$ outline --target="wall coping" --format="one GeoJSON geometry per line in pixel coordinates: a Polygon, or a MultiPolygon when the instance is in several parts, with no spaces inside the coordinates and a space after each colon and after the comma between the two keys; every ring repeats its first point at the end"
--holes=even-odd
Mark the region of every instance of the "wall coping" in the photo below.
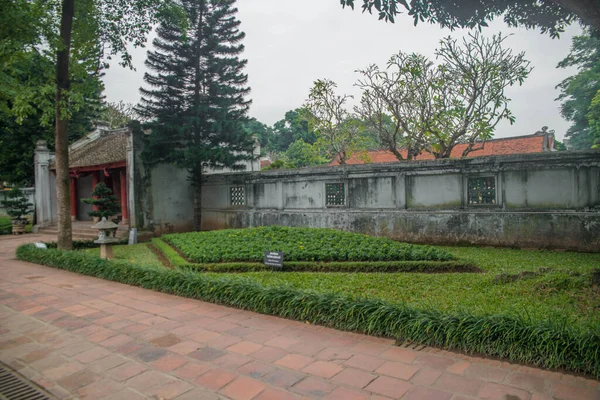
{"type": "Polygon", "coordinates": [[[491,170],[534,168],[538,165],[546,168],[550,165],[556,168],[574,166],[600,166],[600,151],[593,150],[591,151],[577,151],[551,152],[528,154],[487,156],[457,159],[446,159],[367,164],[310,167],[297,169],[258,171],[251,172],[247,171],[206,176],[206,182],[239,179],[274,179],[298,177],[314,175],[331,175],[336,176],[348,174],[364,174],[375,173],[379,174],[388,173],[397,174],[426,171],[445,173],[452,171],[459,173],[465,171],[476,171],[480,169],[491,170]]]}

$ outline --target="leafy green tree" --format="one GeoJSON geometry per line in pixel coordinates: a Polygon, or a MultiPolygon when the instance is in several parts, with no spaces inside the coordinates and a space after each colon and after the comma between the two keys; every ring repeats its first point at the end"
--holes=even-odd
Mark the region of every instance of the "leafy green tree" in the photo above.
{"type": "Polygon", "coordinates": [[[590,130],[590,135],[593,141],[592,148],[596,149],[600,148],[600,90],[598,90],[591,103],[589,109],[587,116],[589,122],[590,130]]]}
{"type": "Polygon", "coordinates": [[[436,66],[422,55],[400,53],[392,57],[385,70],[373,65],[360,72],[364,76],[357,84],[363,91],[361,103],[357,111],[370,126],[379,133],[380,141],[399,159],[403,159],[400,149],[407,150],[409,160],[424,150],[439,158],[448,158],[456,144],[468,143],[462,154],[463,158],[478,145],[492,137],[497,124],[504,119],[515,122],[508,106],[510,100],[505,93],[506,87],[523,83],[531,70],[529,62],[524,59],[524,53],[513,55],[511,50],[502,47],[505,37],[500,34],[487,39],[475,32],[460,42],[449,37],[442,40],[436,54],[441,63],[436,66]]]}
{"type": "Polygon", "coordinates": [[[234,169],[244,168],[242,162],[253,159],[254,140],[244,125],[250,102],[246,97],[250,89],[246,86],[248,77],[243,71],[247,61],[239,58],[244,49],[242,41],[246,35],[239,29],[240,23],[236,18],[235,0],[181,0],[180,4],[185,11],[189,22],[186,26],[169,21],[163,22],[157,30],[158,38],[154,41],[155,51],[149,52],[146,64],[152,72],[144,75],[148,88],[141,89],[142,99],[137,111],[150,121],[145,125],[153,131],[148,137],[148,146],[144,156],[148,163],[168,162],[186,169],[194,188],[194,226],[196,230],[201,230],[201,202],[203,169],[228,167],[234,169]]]}
{"type": "MultiPolygon", "coordinates": [[[[12,85],[13,81],[5,75],[0,75],[0,82],[17,91],[17,96],[8,97],[18,100],[29,99],[34,107],[42,110],[42,117],[54,110],[57,208],[58,218],[58,249],[72,249],[70,209],[70,181],[68,164],[69,121],[73,119],[73,113],[89,102],[87,98],[75,90],[78,84],[75,72],[80,69],[89,69],[91,64],[96,64],[98,74],[102,65],[99,56],[108,61],[112,56],[121,55],[121,65],[131,66],[131,59],[126,47],[130,42],[135,46],[143,45],[146,37],[159,15],[173,9],[167,1],[163,7],[163,0],[77,0],[27,0],[4,0],[0,9],[1,40],[0,59],[9,66],[13,60],[19,59],[25,52],[33,49],[44,48],[55,55],[55,99],[48,105],[45,96],[30,95],[38,91],[48,94],[47,86],[40,87],[12,85]],[[72,60],[83,60],[79,64],[72,60]]],[[[20,119],[29,114],[30,108],[26,106],[27,102],[16,102],[12,109],[20,119]]]]}
{"type": "Polygon", "coordinates": [[[264,153],[269,150],[274,146],[275,139],[275,135],[272,128],[254,118],[249,118],[244,124],[244,128],[248,134],[256,136],[260,144],[261,148],[261,153],[265,154],[264,153]]]}
{"type": "MultiPolygon", "coordinates": [[[[595,0],[487,0],[463,2],[459,4],[452,0],[362,0],[362,10],[371,13],[375,12],[379,18],[387,21],[394,22],[397,15],[402,13],[401,6],[413,20],[415,25],[422,21],[453,29],[458,28],[479,28],[487,26],[487,22],[497,17],[502,17],[506,24],[513,27],[522,26],[528,28],[540,28],[543,33],[548,33],[553,37],[558,36],[570,24],[579,19],[582,24],[591,26],[600,31],[600,8],[595,0]]],[[[361,4],[361,0],[340,0],[343,7],[348,6],[354,8],[355,2],[361,4]]]]}
{"type": "Polygon", "coordinates": [[[321,165],[327,163],[328,159],[324,158],[316,145],[307,143],[300,138],[290,145],[284,156],[285,160],[285,168],[300,168],[321,165]]]}
{"type": "MultiPolygon", "coordinates": [[[[6,181],[10,183],[25,186],[34,184],[34,173],[33,160],[35,144],[38,140],[44,140],[52,146],[54,142],[53,128],[55,114],[51,111],[54,94],[54,62],[50,53],[33,49],[23,53],[9,64],[0,64],[0,76],[7,78],[11,84],[0,87],[0,96],[2,100],[0,106],[0,181],[6,181]]],[[[87,100],[72,112],[69,139],[70,143],[88,133],[93,128],[93,122],[98,116],[103,86],[99,74],[83,69],[76,69],[77,75],[73,90],[79,96],[87,100]]]]}
{"type": "Polygon", "coordinates": [[[314,144],[317,139],[317,135],[313,130],[309,129],[309,125],[307,120],[302,115],[301,109],[295,109],[287,112],[282,120],[277,121],[273,126],[274,136],[275,136],[273,145],[271,146],[269,150],[274,151],[281,151],[285,152],[291,144],[300,139],[309,144],[314,144]]]}
{"type": "Polygon", "coordinates": [[[590,117],[594,119],[594,112],[590,108],[595,97],[600,89],[600,38],[587,30],[582,34],[573,38],[570,54],[558,64],[558,68],[578,67],[578,73],[562,81],[557,87],[562,92],[557,99],[561,101],[561,113],[564,118],[572,123],[567,131],[566,135],[572,148],[582,150],[591,148],[594,144],[595,128],[590,126],[590,117]]]}
{"type": "Polygon", "coordinates": [[[90,217],[103,218],[109,219],[120,212],[120,205],[118,200],[110,188],[109,188],[102,182],[97,184],[92,193],[93,198],[87,198],[80,200],[86,203],[95,206],[97,209],[87,213],[90,217]]]}

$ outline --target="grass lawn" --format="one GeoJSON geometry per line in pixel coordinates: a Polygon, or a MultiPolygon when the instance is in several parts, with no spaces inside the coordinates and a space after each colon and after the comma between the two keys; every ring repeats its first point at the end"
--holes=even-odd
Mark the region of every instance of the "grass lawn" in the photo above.
{"type": "Polygon", "coordinates": [[[442,247],[461,260],[469,260],[485,272],[477,274],[465,273],[439,274],[404,273],[377,274],[343,273],[276,273],[262,272],[246,273],[242,275],[266,285],[286,284],[296,288],[338,293],[369,298],[376,298],[396,302],[403,302],[419,308],[432,308],[451,311],[464,311],[471,314],[504,314],[523,317],[538,321],[549,319],[579,326],[585,329],[591,328],[600,330],[600,297],[591,284],[593,268],[600,266],[600,254],[570,253],[470,247],[442,247]],[[541,267],[543,272],[538,275],[519,277],[522,271],[539,272],[541,267]],[[513,275],[514,282],[510,277],[503,280],[497,279],[500,274],[513,275]]]}
{"type": "MultiPolygon", "coordinates": [[[[129,262],[133,264],[162,267],[163,265],[154,252],[149,248],[147,243],[132,245],[133,246],[123,245],[113,246],[114,255],[116,260],[129,262]]],[[[100,254],[100,248],[91,248],[83,251],[99,256],[100,254]]]]}
{"type": "MultiPolygon", "coordinates": [[[[275,273],[269,271],[228,274],[237,277],[243,277],[268,286],[277,285],[289,285],[295,288],[335,293],[407,304],[420,308],[427,308],[480,315],[500,314],[523,317],[537,322],[549,319],[585,329],[600,330],[600,297],[591,284],[594,269],[600,266],[600,254],[522,250],[495,248],[469,247],[437,247],[443,253],[449,252],[459,260],[469,261],[480,268],[484,273],[443,273],[435,274],[413,273],[328,273],[294,272],[275,273]]],[[[161,265],[159,260],[146,244],[132,246],[115,246],[115,258],[140,264],[161,265]]],[[[206,273],[215,276],[224,276],[220,273],[206,273]]],[[[100,252],[96,249],[90,251],[100,252]]]]}

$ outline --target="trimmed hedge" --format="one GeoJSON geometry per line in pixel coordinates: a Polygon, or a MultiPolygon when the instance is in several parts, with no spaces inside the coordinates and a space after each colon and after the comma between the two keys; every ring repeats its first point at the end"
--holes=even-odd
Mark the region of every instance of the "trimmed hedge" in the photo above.
{"type": "MultiPolygon", "coordinates": [[[[94,243],[94,240],[73,240],[73,250],[82,250],[100,247],[100,244],[94,243]]],[[[45,242],[46,246],[50,249],[57,249],[57,242],[45,242]]],[[[127,239],[125,239],[118,242],[112,244],[114,245],[122,245],[128,243],[127,239]]]]}
{"type": "MultiPolygon", "coordinates": [[[[286,261],[281,272],[348,272],[381,273],[408,272],[431,273],[472,272],[481,272],[481,270],[470,263],[458,261],[413,261],[337,262],[286,261]]],[[[271,267],[266,266],[262,263],[252,262],[239,262],[195,264],[187,262],[176,250],[159,238],[152,238],[152,244],[169,262],[174,267],[200,272],[235,273],[270,271],[271,267]]]]}
{"type": "Polygon", "coordinates": [[[600,332],[585,332],[549,321],[543,324],[501,315],[477,316],[464,313],[449,314],[434,310],[422,310],[399,304],[332,294],[298,290],[285,286],[266,287],[244,278],[228,276],[218,277],[180,270],[139,266],[118,262],[104,260],[83,252],[37,249],[29,244],[17,248],[17,255],[19,259],[153,290],[254,311],[341,329],[466,352],[504,358],[515,362],[528,363],[547,368],[561,368],[600,377],[600,332]]]}
{"type": "Polygon", "coordinates": [[[455,259],[449,252],[435,247],[402,243],[386,238],[322,228],[300,228],[276,226],[251,228],[218,230],[205,232],[195,232],[163,235],[162,239],[178,250],[189,262],[196,263],[241,262],[262,262],[265,251],[283,251],[287,261],[410,261],[449,261],[455,259]]]}

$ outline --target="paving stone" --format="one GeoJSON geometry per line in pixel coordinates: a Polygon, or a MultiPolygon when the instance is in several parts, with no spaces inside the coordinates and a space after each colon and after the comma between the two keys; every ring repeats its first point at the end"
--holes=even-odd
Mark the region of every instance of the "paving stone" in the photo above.
{"type": "Polygon", "coordinates": [[[436,380],[435,385],[437,388],[454,392],[454,393],[473,396],[477,395],[483,383],[483,382],[477,379],[469,378],[452,374],[444,373],[440,378],[436,380]]]}
{"type": "Polygon", "coordinates": [[[326,381],[318,378],[308,377],[300,382],[293,386],[292,390],[297,393],[308,396],[310,398],[324,397],[335,389],[337,388],[337,386],[326,381]]]}
{"type": "Polygon", "coordinates": [[[249,400],[253,398],[261,392],[266,388],[265,384],[257,380],[252,379],[247,377],[239,377],[220,390],[219,394],[220,393],[226,396],[231,399],[236,400],[249,400]]]}
{"type": "Polygon", "coordinates": [[[403,396],[412,386],[410,383],[398,379],[382,376],[380,376],[368,385],[365,389],[367,391],[397,399],[403,396]]]}
{"type": "Polygon", "coordinates": [[[168,352],[164,349],[150,346],[146,346],[134,352],[132,356],[141,361],[149,363],[157,360],[166,355],[168,352]]]}
{"type": "Polygon", "coordinates": [[[254,378],[259,378],[263,376],[276,370],[275,366],[259,361],[252,361],[238,368],[237,371],[241,374],[254,378]]]}
{"type": "Polygon", "coordinates": [[[215,391],[217,391],[235,379],[237,375],[228,371],[219,368],[215,368],[200,376],[200,377],[196,379],[195,383],[205,388],[215,391]]]}
{"type": "Polygon", "coordinates": [[[292,386],[306,377],[303,373],[281,369],[276,369],[276,370],[265,375],[262,379],[272,385],[282,388],[288,388],[292,386]]]}
{"type": "Polygon", "coordinates": [[[158,385],[152,386],[142,391],[143,393],[148,395],[153,398],[158,399],[168,400],[173,399],[193,389],[195,387],[191,384],[183,381],[172,379],[165,383],[158,385]]]}
{"type": "Polygon", "coordinates": [[[188,356],[202,361],[212,361],[225,355],[227,353],[222,350],[209,347],[205,347],[197,350],[188,354],[188,356]]]}
{"type": "Polygon", "coordinates": [[[411,365],[406,364],[398,362],[387,361],[374,372],[385,375],[405,380],[411,379],[419,370],[419,366],[411,365]]]}
{"type": "Polygon", "coordinates": [[[253,353],[263,347],[263,345],[254,342],[248,341],[241,341],[231,346],[227,347],[227,351],[241,354],[246,355],[253,353]]]}
{"type": "MultiPolygon", "coordinates": [[[[526,391],[504,385],[493,383],[484,383],[478,394],[478,398],[493,400],[527,400],[529,397],[529,393],[526,391]]],[[[582,400],[582,398],[578,398],[582,400]]]]}
{"type": "Polygon", "coordinates": [[[377,375],[369,373],[365,371],[357,369],[351,368],[346,368],[332,378],[332,381],[342,384],[359,388],[363,388],[375,379],[377,375]]]}
{"type": "Polygon", "coordinates": [[[129,379],[146,371],[147,367],[143,364],[131,361],[111,369],[105,374],[112,379],[120,382],[125,381],[129,379]]]}
{"type": "Polygon", "coordinates": [[[71,392],[73,392],[78,389],[84,386],[91,384],[99,379],[98,375],[89,370],[82,370],[71,375],[60,379],[57,382],[59,385],[71,392]]]}
{"type": "Polygon", "coordinates": [[[281,349],[267,346],[266,346],[250,354],[251,357],[267,362],[273,362],[282,358],[288,354],[287,352],[281,349]]]}
{"type": "Polygon", "coordinates": [[[514,373],[509,375],[505,382],[513,386],[529,390],[530,391],[540,393],[542,394],[546,392],[545,384],[545,380],[541,377],[528,374],[518,373],[514,373]]]}
{"type": "Polygon", "coordinates": [[[350,389],[342,387],[338,387],[326,396],[326,400],[367,400],[371,397],[364,392],[350,389]]]}
{"type": "Polygon", "coordinates": [[[314,359],[303,355],[295,354],[288,354],[274,363],[277,365],[284,366],[288,368],[296,370],[300,370],[315,361],[314,359]]]}
{"type": "Polygon", "coordinates": [[[166,355],[155,361],[150,364],[152,368],[165,372],[172,371],[180,367],[188,362],[187,358],[180,355],[171,353],[167,353],[166,355]]]}
{"type": "Polygon", "coordinates": [[[375,357],[367,355],[361,354],[356,354],[344,362],[345,365],[370,371],[374,371],[382,365],[384,364],[385,360],[375,357]]]}
{"type": "Polygon", "coordinates": [[[402,399],[409,400],[449,400],[453,397],[453,393],[451,393],[437,389],[421,387],[413,387],[402,399]]]}
{"type": "Polygon", "coordinates": [[[334,363],[323,361],[316,361],[302,369],[303,372],[313,375],[328,379],[339,373],[344,368],[339,365],[334,363]]]}

